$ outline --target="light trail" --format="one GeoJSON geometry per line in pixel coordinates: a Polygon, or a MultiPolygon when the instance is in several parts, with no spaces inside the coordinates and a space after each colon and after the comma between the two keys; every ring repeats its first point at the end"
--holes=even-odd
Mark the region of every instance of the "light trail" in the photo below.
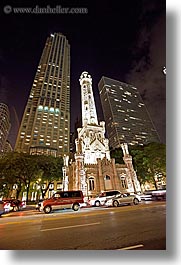
{"type": "Polygon", "coordinates": [[[138,244],[140,245],[135,245],[122,248],[116,250],[129,250],[139,248],[145,246],[142,244],[138,244]]]}

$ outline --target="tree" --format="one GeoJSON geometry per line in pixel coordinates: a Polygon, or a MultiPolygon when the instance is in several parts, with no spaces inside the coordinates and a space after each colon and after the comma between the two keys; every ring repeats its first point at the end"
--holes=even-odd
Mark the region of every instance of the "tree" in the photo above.
{"type": "Polygon", "coordinates": [[[122,164],[124,164],[123,157],[123,153],[122,148],[117,148],[115,149],[110,151],[111,158],[115,158],[115,163],[122,164]]]}
{"type": "Polygon", "coordinates": [[[1,175],[3,176],[3,181],[9,185],[10,186],[14,185],[12,184],[17,184],[18,187],[17,192],[17,199],[19,195],[22,188],[23,184],[25,188],[27,193],[27,197],[26,199],[28,202],[28,197],[30,184],[31,182],[36,181],[37,175],[39,171],[39,167],[37,161],[37,155],[33,156],[28,154],[23,153],[11,152],[1,157],[0,162],[1,168],[3,166],[1,175]]]}
{"type": "Polygon", "coordinates": [[[9,197],[12,190],[13,185],[17,182],[16,177],[18,176],[19,172],[16,162],[17,154],[18,153],[12,152],[9,153],[7,153],[0,158],[0,174],[1,192],[4,198],[5,197],[9,197]]]}
{"type": "Polygon", "coordinates": [[[30,184],[34,183],[38,183],[41,187],[42,196],[44,197],[50,185],[54,180],[58,180],[62,179],[62,175],[63,159],[59,157],[57,158],[51,156],[39,155],[32,155],[24,153],[12,152],[6,154],[0,158],[0,188],[1,193],[8,195],[12,189],[13,185],[17,183],[17,199],[23,187],[25,188],[27,196],[26,200],[28,201],[29,190],[30,188],[30,184]],[[49,182],[45,190],[42,189],[42,185],[45,182],[49,182]],[[41,179],[41,181],[38,180],[41,179]]]}
{"type": "Polygon", "coordinates": [[[22,154],[21,154],[18,160],[16,161],[20,163],[19,167],[20,171],[19,175],[16,178],[18,181],[23,182],[26,188],[26,201],[28,201],[28,198],[30,185],[32,182],[36,182],[39,171],[40,171],[38,163],[38,155],[22,154]]]}
{"type": "Polygon", "coordinates": [[[156,183],[155,176],[159,174],[162,174],[162,176],[166,177],[166,147],[164,144],[158,143],[148,143],[150,144],[140,147],[136,147],[135,149],[131,149],[130,153],[132,154],[133,158],[134,168],[135,168],[137,172],[138,178],[141,184],[143,184],[148,181],[149,182],[153,183],[156,189],[157,189],[157,185],[156,183]]]}
{"type": "Polygon", "coordinates": [[[63,165],[63,160],[61,157],[57,157],[41,155],[38,158],[39,169],[41,170],[40,179],[39,183],[43,199],[51,183],[56,180],[61,180],[63,177],[62,169],[63,165]],[[43,186],[44,182],[47,182],[46,189],[42,190],[42,184],[43,186]]]}
{"type": "MultiPolygon", "coordinates": [[[[166,147],[164,144],[158,143],[149,143],[149,144],[142,146],[139,145],[135,146],[130,146],[129,149],[131,156],[132,154],[133,160],[133,164],[134,168],[136,171],[138,179],[140,182],[140,184],[145,184],[146,182],[150,182],[154,184],[157,190],[157,186],[155,178],[156,175],[160,174],[164,177],[166,177],[166,147]]],[[[111,157],[115,159],[116,163],[120,163],[120,164],[124,163],[121,154],[123,154],[122,152],[122,148],[118,148],[116,149],[111,151],[111,157]]]]}

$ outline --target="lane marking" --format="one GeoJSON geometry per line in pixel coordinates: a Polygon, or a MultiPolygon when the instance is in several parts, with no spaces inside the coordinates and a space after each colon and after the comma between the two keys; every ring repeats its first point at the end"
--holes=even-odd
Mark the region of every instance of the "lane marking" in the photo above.
{"type": "Polygon", "coordinates": [[[100,222],[96,222],[96,223],[85,224],[70,226],[59,227],[55,228],[43,229],[39,230],[42,232],[47,231],[57,230],[66,229],[80,227],[86,226],[90,226],[100,224],[100,222]]]}
{"type": "Polygon", "coordinates": [[[128,250],[142,247],[145,246],[143,244],[139,244],[139,245],[130,246],[118,249],[115,250],[128,250]]]}

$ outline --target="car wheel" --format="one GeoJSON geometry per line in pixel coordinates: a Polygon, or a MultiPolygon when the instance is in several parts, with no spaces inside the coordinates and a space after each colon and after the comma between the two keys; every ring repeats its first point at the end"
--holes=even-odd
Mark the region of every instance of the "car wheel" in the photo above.
{"type": "Polygon", "coordinates": [[[45,206],[43,210],[44,210],[44,213],[49,214],[52,210],[51,206],[45,206]]]}
{"type": "Polygon", "coordinates": [[[77,204],[74,204],[72,208],[74,211],[78,211],[80,208],[79,204],[75,203],[77,204]]]}
{"type": "Polygon", "coordinates": [[[95,206],[98,207],[100,206],[100,201],[95,201],[95,206]]]}
{"type": "Polygon", "coordinates": [[[134,205],[138,205],[139,204],[139,200],[136,198],[134,198],[133,203],[134,205]]]}
{"type": "Polygon", "coordinates": [[[116,199],[114,202],[113,200],[113,205],[114,207],[118,207],[119,205],[119,203],[116,199]]]}

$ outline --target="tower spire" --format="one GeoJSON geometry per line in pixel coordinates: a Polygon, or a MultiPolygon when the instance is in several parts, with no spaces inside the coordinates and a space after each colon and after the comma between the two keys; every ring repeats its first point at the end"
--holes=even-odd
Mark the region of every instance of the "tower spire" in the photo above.
{"type": "Polygon", "coordinates": [[[79,80],[81,88],[81,92],[82,108],[82,126],[84,126],[87,124],[91,124],[98,125],[97,113],[96,110],[93,93],[92,88],[92,80],[91,75],[88,74],[88,72],[84,71],[81,75],[79,80]]]}

